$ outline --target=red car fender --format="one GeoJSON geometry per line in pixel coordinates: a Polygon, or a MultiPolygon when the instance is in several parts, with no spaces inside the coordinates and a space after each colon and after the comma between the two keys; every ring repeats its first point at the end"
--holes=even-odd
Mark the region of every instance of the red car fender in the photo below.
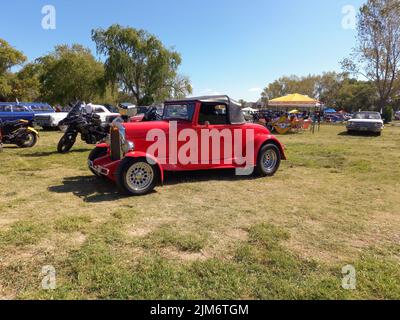
{"type": "Polygon", "coordinates": [[[107,143],[99,143],[95,146],[98,148],[107,148],[108,150],[109,146],[107,143]]]}
{"type": "Polygon", "coordinates": [[[125,153],[125,157],[132,158],[144,158],[148,159],[148,161],[152,162],[157,165],[160,171],[160,175],[161,183],[163,183],[164,179],[164,172],[163,168],[159,162],[156,158],[144,152],[140,151],[133,151],[126,154],[125,153]]]}
{"type": "Polygon", "coordinates": [[[281,154],[281,159],[283,160],[287,160],[285,153],[285,148],[275,136],[271,135],[263,135],[262,140],[263,141],[259,146],[257,153],[257,155],[262,146],[268,143],[272,143],[276,145],[279,149],[281,154]]]}

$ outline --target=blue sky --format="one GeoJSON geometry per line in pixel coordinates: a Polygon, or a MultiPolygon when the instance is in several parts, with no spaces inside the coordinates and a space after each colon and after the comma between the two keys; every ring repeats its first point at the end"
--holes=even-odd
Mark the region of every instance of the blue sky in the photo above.
{"type": "Polygon", "coordinates": [[[166,46],[173,47],[182,54],[183,62],[179,71],[190,77],[196,95],[219,93],[227,94],[237,99],[243,98],[249,101],[256,101],[260,95],[260,89],[281,76],[293,74],[300,75],[335,70],[340,71],[339,61],[348,55],[355,41],[355,29],[344,29],[341,22],[345,16],[342,11],[343,7],[350,5],[357,9],[365,1],[359,0],[207,0],[148,0],[144,1],[126,0],[103,1],[97,0],[13,0],[1,2],[0,36],[22,51],[32,60],[50,51],[57,44],[65,44],[80,43],[92,49],[95,55],[95,47],[90,38],[91,30],[98,27],[106,28],[114,23],[145,29],[159,37],[166,46]],[[44,30],[41,25],[43,15],[41,11],[43,6],[48,4],[56,7],[56,30],[44,30]]]}

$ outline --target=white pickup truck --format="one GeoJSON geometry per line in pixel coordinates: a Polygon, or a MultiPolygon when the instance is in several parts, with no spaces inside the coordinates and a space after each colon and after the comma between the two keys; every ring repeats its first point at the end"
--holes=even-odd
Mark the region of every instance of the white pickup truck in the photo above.
{"type": "MultiPolygon", "coordinates": [[[[44,129],[50,129],[59,127],[59,122],[66,118],[69,112],[56,112],[54,113],[47,113],[39,114],[35,115],[34,121],[35,125],[40,126],[44,129]]],[[[101,120],[103,124],[111,123],[114,119],[120,116],[120,115],[115,108],[111,106],[95,105],[92,104],[93,112],[99,115],[101,120]]]]}

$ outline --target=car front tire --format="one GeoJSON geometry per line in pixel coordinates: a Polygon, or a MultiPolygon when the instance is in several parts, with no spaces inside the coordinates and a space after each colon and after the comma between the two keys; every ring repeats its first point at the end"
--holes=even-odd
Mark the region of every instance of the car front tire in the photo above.
{"type": "Polygon", "coordinates": [[[265,144],[259,152],[257,161],[256,172],[259,176],[272,176],[276,173],[280,166],[281,158],[281,154],[279,148],[274,144],[265,144]]]}
{"type": "Polygon", "coordinates": [[[144,158],[136,159],[130,158],[126,158],[122,160],[120,165],[117,170],[116,175],[116,183],[119,189],[123,194],[137,196],[144,195],[150,193],[155,187],[157,183],[159,175],[158,169],[156,166],[149,163],[144,158]]]}

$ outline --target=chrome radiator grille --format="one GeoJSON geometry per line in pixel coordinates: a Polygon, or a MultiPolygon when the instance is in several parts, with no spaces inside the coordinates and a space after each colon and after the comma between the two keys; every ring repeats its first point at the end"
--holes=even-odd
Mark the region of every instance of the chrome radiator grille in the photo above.
{"type": "Polygon", "coordinates": [[[120,138],[120,133],[118,127],[113,126],[112,128],[111,126],[110,139],[110,156],[112,160],[116,161],[122,159],[122,154],[120,138]]]}

